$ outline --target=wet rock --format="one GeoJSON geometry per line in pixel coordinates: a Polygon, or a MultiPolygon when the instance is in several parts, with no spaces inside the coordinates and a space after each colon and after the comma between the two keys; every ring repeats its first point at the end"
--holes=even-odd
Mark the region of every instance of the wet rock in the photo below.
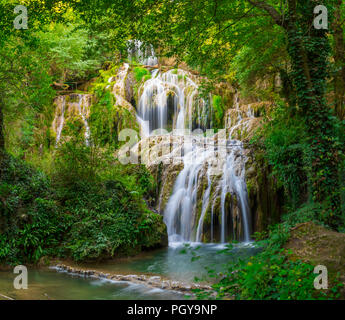
{"type": "Polygon", "coordinates": [[[146,285],[150,287],[163,289],[166,290],[172,290],[191,294],[192,289],[199,288],[207,290],[212,289],[208,286],[203,286],[196,284],[190,284],[177,281],[165,280],[158,276],[152,276],[148,277],[142,274],[138,275],[133,274],[131,275],[123,275],[100,272],[93,270],[87,270],[75,268],[63,265],[56,265],[55,267],[57,271],[61,271],[65,270],[69,273],[74,274],[78,274],[82,275],[86,277],[90,277],[98,279],[108,279],[114,281],[126,281],[134,283],[146,285]]]}
{"type": "Polygon", "coordinates": [[[160,283],[161,279],[161,277],[157,276],[153,276],[149,278],[148,281],[149,284],[155,284],[160,283]]]}

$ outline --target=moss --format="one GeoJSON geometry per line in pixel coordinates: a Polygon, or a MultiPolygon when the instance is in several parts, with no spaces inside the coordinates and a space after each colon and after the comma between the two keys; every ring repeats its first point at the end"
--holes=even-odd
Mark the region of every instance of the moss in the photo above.
{"type": "MultiPolygon", "coordinates": [[[[134,68],[134,72],[135,80],[139,83],[140,83],[144,77],[150,77],[147,79],[151,78],[151,75],[149,71],[145,68],[141,67],[136,67],[134,68]]],[[[146,78],[145,82],[147,80],[146,78]]]]}
{"type": "Polygon", "coordinates": [[[280,185],[278,185],[274,176],[272,175],[270,167],[265,160],[263,152],[259,149],[253,149],[249,155],[246,165],[246,181],[250,207],[253,219],[253,225],[254,231],[260,232],[266,229],[271,224],[279,222],[284,210],[283,211],[284,197],[284,193],[280,185]]]}

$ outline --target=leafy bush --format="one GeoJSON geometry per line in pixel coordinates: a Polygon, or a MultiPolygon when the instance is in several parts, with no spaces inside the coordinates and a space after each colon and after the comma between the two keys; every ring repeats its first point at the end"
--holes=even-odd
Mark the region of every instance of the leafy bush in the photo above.
{"type": "Polygon", "coordinates": [[[166,229],[161,216],[148,210],[142,196],[152,194],[154,187],[153,179],[143,166],[122,166],[109,161],[108,155],[95,147],[87,147],[82,144],[64,143],[56,153],[53,182],[45,174],[10,156],[5,156],[0,165],[0,263],[18,264],[23,263],[35,263],[45,256],[71,257],[77,261],[104,259],[121,255],[131,255],[143,249],[158,246],[165,241],[166,229]]]}
{"type": "Polygon", "coordinates": [[[212,100],[213,109],[215,117],[214,124],[213,124],[215,128],[221,128],[223,127],[224,113],[224,107],[222,99],[222,97],[217,95],[213,95],[212,97],[213,101],[212,100]]]}
{"type": "Polygon", "coordinates": [[[0,165],[0,243],[0,261],[10,263],[37,262],[42,256],[54,253],[62,238],[63,234],[69,226],[69,221],[61,212],[59,207],[54,199],[49,179],[42,173],[35,170],[27,165],[23,162],[17,160],[10,156],[5,156],[0,165]]]}
{"type": "Polygon", "coordinates": [[[142,196],[151,194],[153,189],[153,179],[143,166],[128,165],[124,166],[114,161],[112,156],[95,146],[88,147],[75,141],[70,141],[61,146],[57,154],[56,165],[54,176],[59,200],[64,206],[66,211],[70,213],[72,221],[72,225],[65,238],[64,245],[67,249],[66,254],[77,261],[108,258],[118,255],[130,254],[138,252],[144,247],[150,247],[159,245],[162,235],[167,231],[162,227],[163,221],[159,215],[151,213],[147,208],[142,196]]]}
{"type": "Polygon", "coordinates": [[[272,174],[278,178],[282,183],[288,198],[288,204],[294,209],[306,200],[306,196],[308,187],[307,182],[308,168],[307,163],[309,151],[306,141],[305,130],[303,119],[289,118],[286,106],[281,105],[271,114],[272,120],[268,122],[260,134],[263,140],[265,148],[265,155],[269,163],[272,167],[272,174]]]}

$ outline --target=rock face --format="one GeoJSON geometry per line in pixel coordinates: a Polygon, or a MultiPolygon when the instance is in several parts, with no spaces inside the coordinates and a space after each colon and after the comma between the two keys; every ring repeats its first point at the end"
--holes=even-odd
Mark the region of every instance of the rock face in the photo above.
{"type": "MultiPolygon", "coordinates": [[[[93,106],[97,102],[95,96],[87,93],[81,94],[72,93],[67,95],[57,97],[54,102],[55,106],[55,115],[51,129],[51,136],[55,141],[55,146],[60,143],[62,138],[67,139],[73,135],[79,135],[84,136],[87,144],[92,132],[92,122],[89,124],[90,117],[92,116],[94,111],[93,106]]],[[[138,132],[139,128],[136,117],[136,111],[132,103],[135,103],[133,88],[134,86],[134,78],[127,63],[117,69],[117,73],[109,78],[104,88],[105,91],[111,92],[113,99],[113,105],[110,111],[104,106],[102,112],[107,114],[107,122],[111,122],[111,131],[117,132],[114,136],[119,137],[120,132],[125,129],[130,129],[138,132]]]]}
{"type": "Polygon", "coordinates": [[[250,232],[261,231],[270,224],[278,221],[281,213],[282,195],[274,180],[270,178],[270,168],[266,166],[263,156],[257,151],[252,148],[249,142],[262,122],[262,116],[267,115],[272,107],[272,103],[266,102],[243,104],[235,91],[222,88],[230,95],[224,101],[234,100],[228,104],[229,108],[225,114],[224,123],[225,129],[219,130],[217,134],[206,137],[176,134],[154,135],[144,138],[138,143],[131,150],[140,163],[144,163],[156,180],[158,200],[156,206],[156,210],[164,215],[169,234],[173,232],[185,232],[184,240],[210,242],[224,242],[231,239],[242,240],[246,239],[246,233],[250,232]],[[166,212],[170,210],[176,211],[169,218],[166,212]],[[182,231],[184,224],[189,224],[188,230],[182,231]],[[185,175],[185,182],[181,181],[180,175],[185,175]],[[170,224],[174,224],[173,230],[169,230],[170,224]],[[185,202],[186,197],[191,199],[189,203],[185,202]],[[188,160],[188,154],[192,154],[192,158],[188,160]],[[180,196],[181,188],[185,190],[180,196]]]}
{"type": "Polygon", "coordinates": [[[116,115],[117,131],[118,136],[122,130],[126,129],[130,129],[138,131],[139,129],[136,117],[136,111],[134,106],[130,103],[134,101],[133,96],[133,89],[134,81],[133,76],[130,71],[130,66],[126,63],[120,67],[116,76],[113,76],[108,79],[109,86],[108,86],[115,98],[115,102],[114,106],[116,115]]]}
{"type": "Polygon", "coordinates": [[[246,164],[246,179],[250,208],[252,215],[253,230],[260,232],[265,230],[269,225],[278,223],[283,212],[284,196],[284,191],[278,184],[274,177],[271,176],[271,169],[267,164],[265,160],[262,151],[251,148],[247,153],[248,160],[246,164]]]}
{"type": "Polygon", "coordinates": [[[298,225],[291,230],[291,235],[289,240],[285,246],[286,249],[292,250],[291,259],[299,259],[310,264],[315,266],[320,265],[326,266],[329,272],[334,275],[339,272],[341,281],[345,284],[345,234],[329,230],[310,222],[298,225]]]}

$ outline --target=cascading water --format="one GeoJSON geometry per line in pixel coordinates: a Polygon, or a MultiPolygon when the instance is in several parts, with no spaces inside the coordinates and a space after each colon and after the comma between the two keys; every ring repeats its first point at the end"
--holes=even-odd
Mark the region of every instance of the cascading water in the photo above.
{"type": "Polygon", "coordinates": [[[57,115],[54,121],[58,123],[58,126],[56,132],[56,146],[57,146],[61,138],[61,134],[63,129],[64,123],[64,116],[66,104],[66,100],[65,96],[61,96],[57,98],[57,103],[59,110],[60,108],[60,115],[57,115]],[[59,108],[59,105],[60,106],[62,107],[59,108]]]}
{"type": "Polygon", "coordinates": [[[250,213],[245,178],[245,166],[246,160],[242,143],[237,140],[232,140],[227,144],[225,138],[221,141],[218,136],[218,145],[215,145],[214,137],[209,138],[199,137],[199,139],[193,137],[194,144],[191,149],[185,148],[183,159],[184,168],[178,176],[164,212],[164,220],[168,228],[169,240],[173,242],[180,241],[194,241],[198,242],[205,241],[205,220],[208,215],[210,230],[209,241],[214,241],[215,225],[219,225],[220,233],[219,241],[225,243],[230,235],[232,239],[250,241],[250,213]],[[241,220],[241,230],[228,230],[229,220],[234,227],[234,219],[241,220]],[[228,195],[239,201],[227,202],[228,195]],[[219,206],[215,208],[217,201],[219,206]],[[215,216],[219,217],[216,222],[215,216]],[[198,209],[198,203],[201,204],[198,209]]]}
{"type": "MultiPolygon", "coordinates": [[[[188,135],[183,137],[184,142],[181,151],[181,159],[183,166],[175,181],[172,193],[164,209],[164,221],[168,227],[169,242],[194,241],[198,242],[217,241],[224,243],[230,238],[239,240],[250,241],[250,213],[245,178],[245,167],[246,159],[241,141],[232,139],[233,132],[241,130],[249,120],[240,116],[228,129],[230,133],[228,140],[226,130],[213,136],[195,135],[188,135]]],[[[157,129],[174,130],[171,139],[184,129],[194,130],[199,128],[204,130],[211,127],[212,119],[209,105],[199,94],[197,85],[190,74],[182,70],[177,69],[162,73],[157,70],[152,70],[152,78],[146,81],[139,90],[140,94],[137,115],[143,137],[152,136],[157,129]]],[[[254,116],[248,111],[247,118],[254,116]]],[[[236,99],[236,109],[240,108],[236,99]]],[[[177,152],[172,151],[171,155],[175,156],[177,152]]]]}
{"type": "Polygon", "coordinates": [[[88,147],[90,144],[90,128],[88,124],[88,122],[86,118],[86,100],[84,99],[88,98],[84,95],[79,94],[79,98],[78,107],[79,113],[81,117],[85,127],[85,142],[88,147]]]}
{"type": "Polygon", "coordinates": [[[90,145],[90,139],[91,133],[90,128],[88,122],[88,115],[90,110],[91,102],[91,95],[87,94],[71,94],[67,96],[61,96],[57,97],[55,101],[56,107],[56,112],[54,120],[52,125],[53,129],[56,133],[56,139],[55,144],[57,148],[61,140],[63,129],[66,123],[71,120],[72,116],[78,114],[84,126],[85,131],[84,136],[86,145],[90,145]],[[66,99],[68,96],[68,100],[66,99]]]}
{"type": "MultiPolygon", "coordinates": [[[[197,193],[205,158],[211,159],[210,155],[213,151],[211,149],[205,150],[202,146],[194,144],[189,152],[186,153],[183,157],[184,168],[178,176],[174,186],[173,192],[166,206],[164,216],[164,220],[167,225],[168,230],[169,240],[174,242],[179,241],[189,241],[194,238],[193,232],[197,200],[197,193]]],[[[208,202],[209,194],[210,190],[208,190],[204,196],[203,204],[206,209],[208,202]]]]}
{"type": "Polygon", "coordinates": [[[154,66],[158,64],[158,58],[156,57],[154,49],[152,45],[144,45],[143,41],[137,40],[132,40],[128,41],[128,53],[129,59],[132,61],[134,57],[140,63],[144,65],[150,66],[154,66]]]}
{"type": "Polygon", "coordinates": [[[232,140],[232,145],[231,150],[224,163],[222,180],[221,199],[221,219],[222,223],[221,234],[221,241],[222,243],[226,242],[227,227],[226,218],[226,196],[229,192],[236,195],[240,201],[239,206],[242,214],[244,233],[244,241],[248,242],[250,239],[250,227],[249,229],[250,222],[249,220],[250,216],[245,178],[245,164],[246,160],[243,155],[243,147],[241,142],[237,140],[232,140]]]}
{"type": "Polygon", "coordinates": [[[209,109],[206,102],[198,93],[198,87],[195,82],[191,79],[191,75],[182,70],[177,69],[162,73],[157,70],[152,70],[152,78],[146,81],[140,89],[141,93],[138,110],[138,120],[141,126],[142,132],[145,136],[150,135],[154,130],[159,129],[174,130],[172,129],[182,130],[186,128],[193,130],[200,127],[204,129],[210,126],[211,118],[209,109]]]}

